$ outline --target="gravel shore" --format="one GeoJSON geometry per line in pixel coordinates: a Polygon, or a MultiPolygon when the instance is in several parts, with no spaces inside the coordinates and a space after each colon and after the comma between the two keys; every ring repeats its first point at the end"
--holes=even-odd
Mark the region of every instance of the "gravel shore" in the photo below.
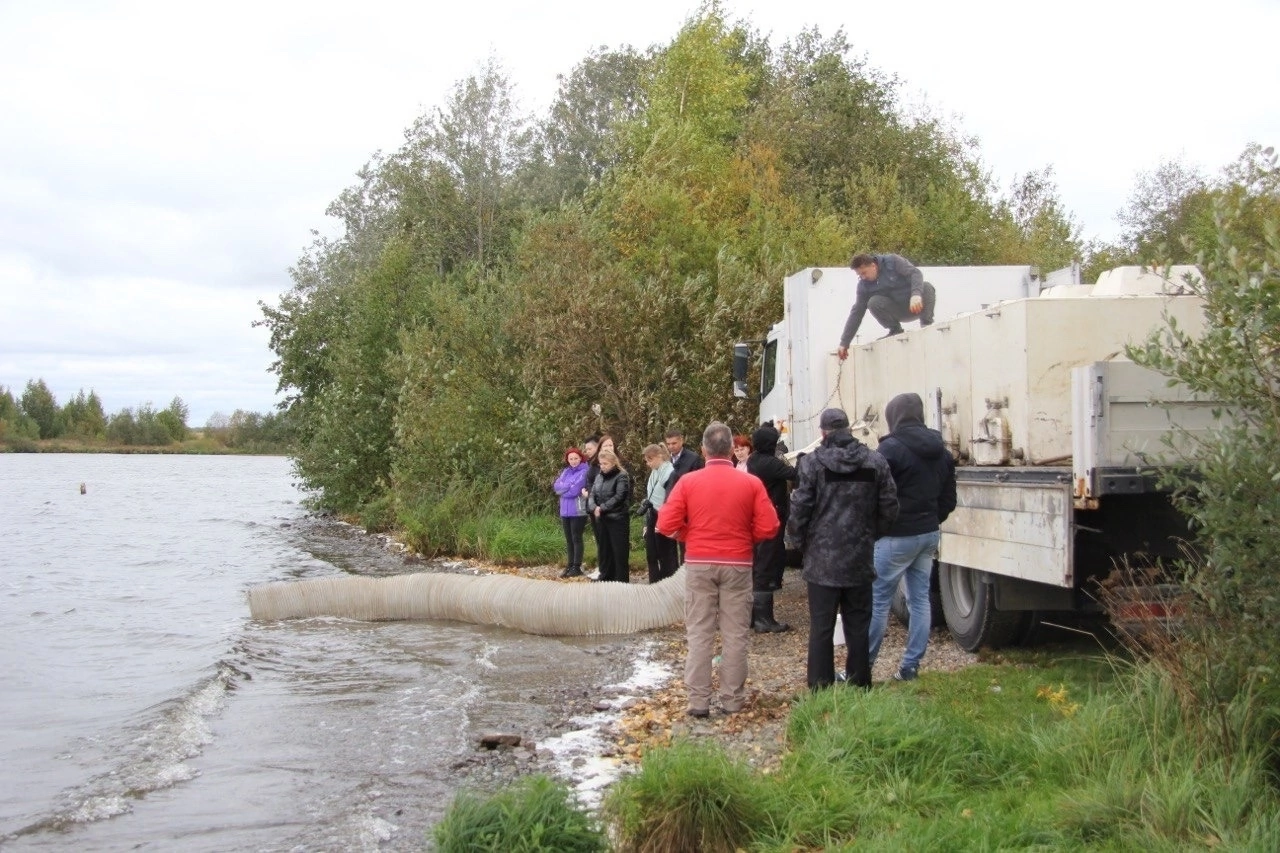
{"type": "MultiPolygon", "coordinates": [[[[698,720],[686,716],[687,698],[682,679],[685,645],[683,624],[607,642],[600,653],[618,656],[620,671],[633,674],[618,684],[594,685],[572,696],[563,696],[563,719],[554,732],[528,733],[536,742],[512,749],[478,753],[472,781],[486,788],[525,772],[544,772],[572,781],[583,801],[595,806],[607,786],[621,773],[638,764],[646,749],[680,738],[711,738],[740,759],[767,773],[776,768],[786,748],[786,724],[793,703],[807,692],[804,676],[809,625],[805,586],[798,570],[789,570],[775,599],[775,616],[793,627],[787,633],[753,634],[749,656],[748,703],[741,713],[698,720]]],[[[935,630],[920,672],[952,671],[976,663],[978,656],[960,650],[945,629],[935,630]]],[[[903,650],[906,632],[892,619],[872,678],[877,682],[891,682],[903,650]]],[[[479,571],[496,571],[543,579],[558,579],[560,567],[543,566],[514,569],[473,564],[479,571]]],[[[844,660],[837,649],[837,669],[844,660]]],[[[638,571],[632,581],[644,582],[638,571]]]]}

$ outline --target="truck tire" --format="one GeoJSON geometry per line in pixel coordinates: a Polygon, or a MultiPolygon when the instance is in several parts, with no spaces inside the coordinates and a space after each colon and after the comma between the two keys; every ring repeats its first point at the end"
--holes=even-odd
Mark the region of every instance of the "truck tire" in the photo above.
{"type": "MultiPolygon", "coordinates": [[[[931,630],[946,625],[940,590],[938,567],[939,563],[935,560],[933,566],[930,583],[931,630]]],[[[909,614],[906,601],[905,582],[904,578],[891,600],[890,611],[897,622],[905,627],[909,625],[909,614]]]]}
{"type": "Polygon", "coordinates": [[[981,647],[999,648],[1016,642],[1023,628],[1027,614],[1022,611],[999,611],[994,606],[994,586],[983,577],[985,573],[965,567],[939,562],[939,583],[944,613],[949,630],[959,646],[969,652],[975,652],[981,647]]]}

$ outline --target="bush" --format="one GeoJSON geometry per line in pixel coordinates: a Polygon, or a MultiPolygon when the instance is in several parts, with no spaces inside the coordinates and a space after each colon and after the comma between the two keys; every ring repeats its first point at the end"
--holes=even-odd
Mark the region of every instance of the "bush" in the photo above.
{"type": "Polygon", "coordinates": [[[1275,665],[1280,656],[1280,574],[1275,568],[1280,559],[1280,397],[1280,196],[1275,189],[1280,177],[1274,150],[1260,152],[1261,191],[1216,207],[1217,247],[1199,258],[1204,281],[1190,284],[1205,303],[1204,332],[1196,337],[1171,322],[1129,353],[1135,362],[1152,368],[1220,405],[1221,425],[1189,453],[1188,471],[1166,477],[1177,504],[1188,517],[1195,542],[1180,567],[1186,591],[1184,633],[1176,642],[1162,642],[1144,649],[1171,674],[1187,713],[1186,722],[1217,741],[1217,748],[1228,752],[1260,746],[1270,750],[1280,771],[1280,724],[1275,713],[1250,715],[1250,724],[1242,730],[1203,710],[1228,708],[1240,698],[1260,709],[1280,707],[1280,685],[1275,665]]]}
{"type": "Polygon", "coordinates": [[[467,793],[459,794],[441,822],[434,828],[433,837],[440,853],[473,853],[477,851],[493,851],[497,853],[594,853],[608,849],[605,839],[586,812],[574,801],[568,788],[543,776],[530,776],[488,799],[467,793]]]}
{"type": "Polygon", "coordinates": [[[706,853],[731,853],[748,845],[754,837],[767,831],[770,820],[766,802],[768,788],[749,768],[734,762],[717,746],[682,741],[669,748],[648,752],[640,771],[619,781],[607,800],[603,811],[615,830],[619,849],[636,853],[663,853],[667,851],[702,851],[706,853]]]}

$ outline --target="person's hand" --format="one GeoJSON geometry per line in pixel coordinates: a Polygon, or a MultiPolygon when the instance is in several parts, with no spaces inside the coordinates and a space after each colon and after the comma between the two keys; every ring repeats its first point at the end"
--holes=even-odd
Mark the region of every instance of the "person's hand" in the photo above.
{"type": "Polygon", "coordinates": [[[842,361],[846,359],[848,355],[848,348],[843,346],[838,348],[837,353],[839,360],[842,361]]]}
{"type": "Polygon", "coordinates": [[[601,514],[601,509],[597,506],[594,511],[594,515],[597,519],[600,518],[601,514]]]}
{"type": "Polygon", "coordinates": [[[589,490],[585,488],[584,487],[581,491],[581,496],[585,498],[590,496],[589,495],[589,490]]]}
{"type": "Polygon", "coordinates": [[[923,308],[923,300],[921,296],[917,295],[913,295],[910,300],[909,305],[909,309],[912,314],[918,314],[922,312],[923,308]]]}

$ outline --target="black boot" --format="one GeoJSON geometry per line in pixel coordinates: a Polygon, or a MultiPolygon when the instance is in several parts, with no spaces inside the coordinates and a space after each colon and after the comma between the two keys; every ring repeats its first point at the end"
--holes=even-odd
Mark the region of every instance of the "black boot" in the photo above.
{"type": "Polygon", "coordinates": [[[758,633],[773,633],[789,631],[791,627],[789,624],[777,622],[774,617],[774,592],[754,592],[753,597],[752,630],[758,633]]]}

